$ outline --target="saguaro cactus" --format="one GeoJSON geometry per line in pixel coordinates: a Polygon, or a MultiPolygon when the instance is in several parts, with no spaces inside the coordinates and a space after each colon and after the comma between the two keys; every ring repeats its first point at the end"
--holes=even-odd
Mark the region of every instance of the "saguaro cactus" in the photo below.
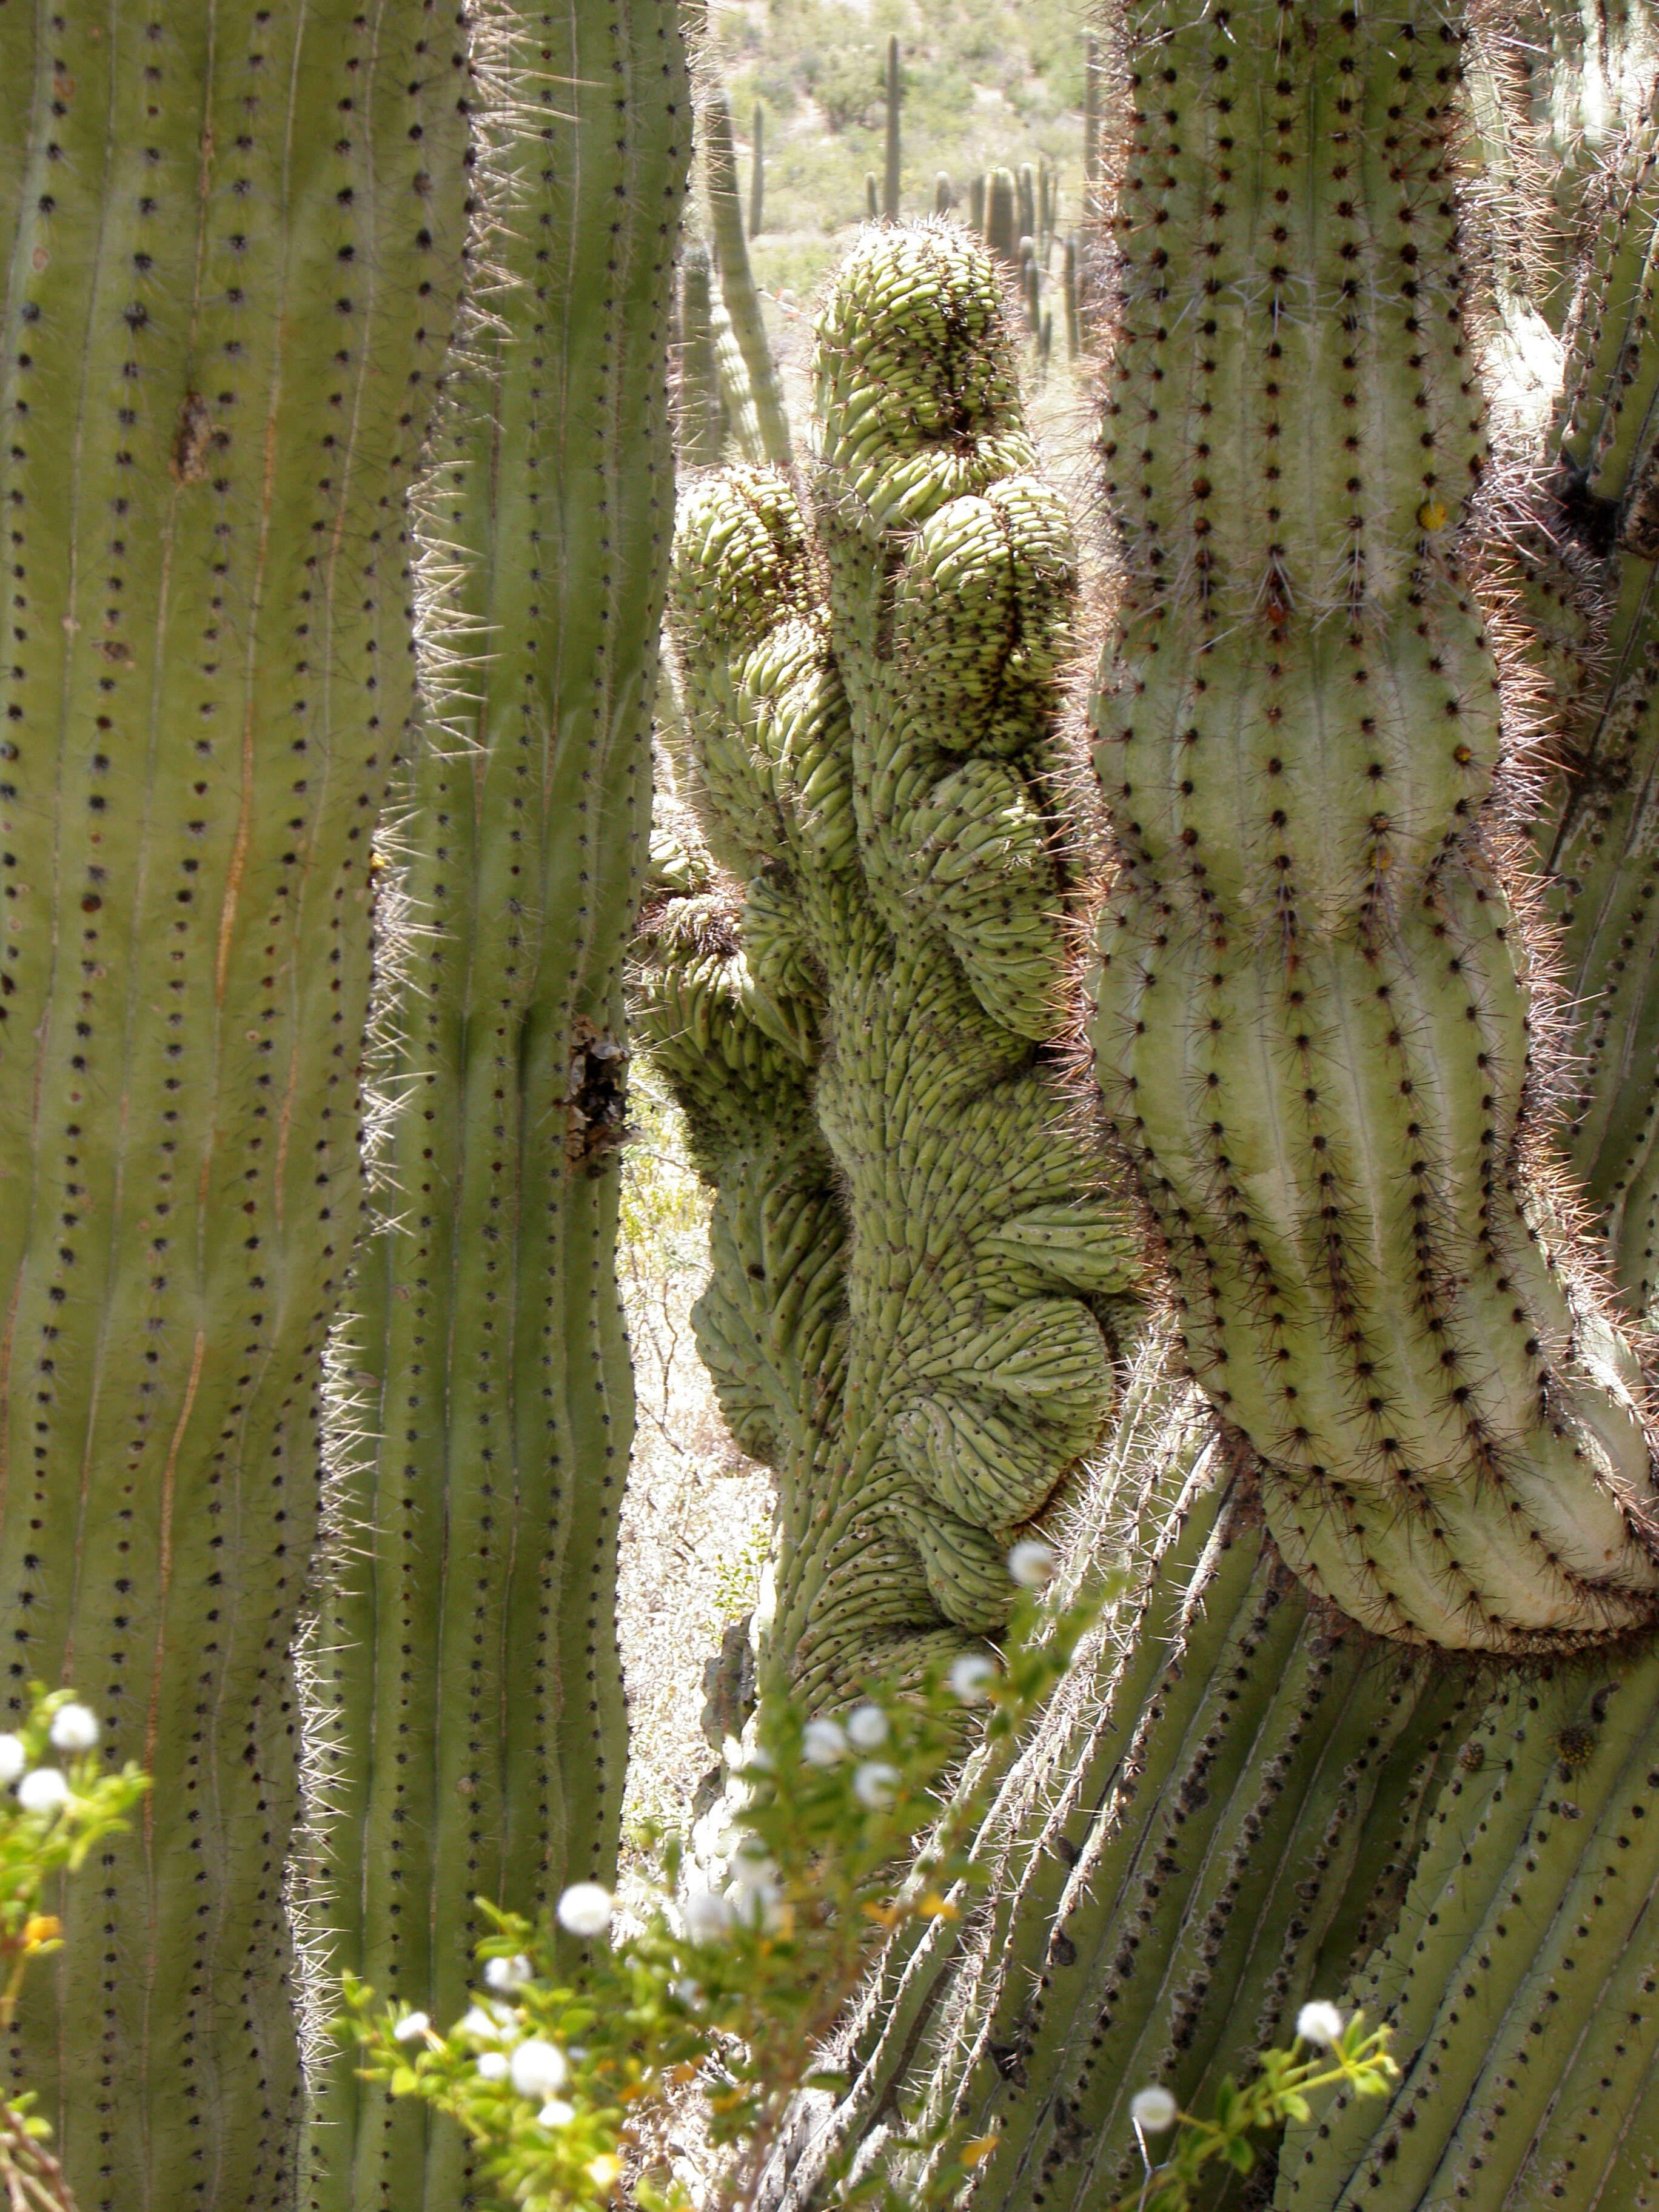
{"type": "Polygon", "coordinates": [[[453,11],[415,0],[285,9],[159,3],[146,10],[15,11],[0,29],[7,154],[3,493],[11,573],[0,811],[5,854],[0,1139],[14,1199],[1,1230],[0,1491],[12,1711],[33,1678],[70,1679],[96,1705],[110,1749],[153,1770],[141,1824],[64,1905],[64,1948],[32,1979],[7,2051],[12,2072],[40,2093],[82,2207],[251,2208],[281,2201],[297,2077],[282,1888],[295,1791],[296,1702],[288,1651],[314,1528],[319,1359],[359,1214],[359,1060],[369,975],[369,838],[411,707],[405,492],[417,465],[460,279],[466,55],[453,11]]]}
{"type": "Polygon", "coordinates": [[[1458,247],[1452,152],[1460,33],[1437,19],[1346,14],[1310,43],[1287,8],[1262,6],[1217,24],[1136,25],[1136,82],[1155,66],[1165,90],[1135,99],[1133,150],[1119,196],[1121,322],[1103,450],[1127,582],[1103,674],[1098,763],[1123,861],[1103,924],[1097,1060],[1116,1124],[1168,1244],[1192,1369],[1256,1455],[1268,1523],[1285,1559],[1352,1618],[1386,1634],[1455,1648],[1558,1650],[1652,1622],[1658,1585],[1650,1435],[1638,1367],[1600,1291],[1570,1206],[1553,1190],[1538,1137],[1548,1001],[1528,946],[1528,880],[1503,826],[1505,730],[1495,611],[1473,589],[1458,521],[1489,465],[1458,247]],[[1291,171],[1318,181],[1297,201],[1291,171]]]}
{"type": "Polygon", "coordinates": [[[713,863],[726,872],[718,926],[708,904],[665,903],[652,915],[643,1018],[713,1164],[728,1155],[714,1283],[699,1313],[700,1340],[740,1439],[781,1463],[780,1563],[769,1648],[818,1697],[842,1695],[881,1654],[898,1664],[1006,1617],[1006,1548],[1101,1431],[1113,1381],[1092,1300],[1127,1288],[1132,1272],[1120,1211],[1100,1196],[1098,1164],[1056,1080],[1054,1054],[1065,1033],[1065,858],[1051,824],[1064,767],[1054,720],[1074,580],[1064,510],[1033,478],[994,265],[952,224],[872,234],[844,264],[819,324],[817,384],[824,455],[813,499],[817,550],[792,488],[779,475],[740,471],[691,488],[680,521],[670,608],[713,863]],[[789,1426],[801,1385],[787,1378],[763,1421],[750,1410],[766,1368],[740,1345],[799,1343],[813,1337],[818,1388],[810,1425],[789,1426]],[[771,1120],[710,1107],[702,1048],[719,1027],[723,1058],[791,1103],[771,1120]],[[846,1229],[824,1223],[825,1159],[843,1182],[846,1229]],[[787,1201],[765,1185],[773,1159],[787,1179],[787,1201]],[[835,1321],[843,1264],[847,1318],[835,1321]]]}
{"type": "MultiPolygon", "coordinates": [[[[309,1930],[321,1968],[347,1967],[441,2019],[464,2010],[480,1893],[520,1911],[613,1867],[627,1735],[615,1630],[616,1539],[631,1424],[629,1372],[612,1266],[623,1105],[621,974],[642,869],[650,785],[649,714],[673,511],[665,343],[691,122],[680,29],[672,0],[639,0],[552,18],[503,7],[487,19],[473,256],[492,271],[489,317],[459,343],[422,515],[428,656],[425,719],[395,825],[391,960],[382,983],[384,1133],[377,1167],[380,1222],[361,1251],[335,1356],[344,1392],[335,1415],[331,1580],[313,1636],[313,1724],[320,1738],[309,1930]]],[[[467,2146],[359,2082],[345,2054],[319,2082],[308,2136],[306,2204],[347,2209],[460,2202],[467,2146]]]]}

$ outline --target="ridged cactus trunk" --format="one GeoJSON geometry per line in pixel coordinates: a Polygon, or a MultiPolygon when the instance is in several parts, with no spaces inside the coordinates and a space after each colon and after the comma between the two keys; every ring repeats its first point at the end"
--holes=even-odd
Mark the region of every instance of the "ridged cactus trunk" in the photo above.
{"type": "MultiPolygon", "coordinates": [[[[521,1912],[614,1867],[628,1732],[614,1624],[617,1535],[633,1419],[629,1371],[613,1266],[624,1103],[622,975],[646,854],[658,635],[674,518],[667,342],[691,124],[681,32],[671,0],[636,0],[556,15],[500,4],[482,13],[473,264],[489,273],[488,308],[457,341],[432,467],[420,494],[425,715],[386,841],[375,1227],[362,1246],[337,1344],[329,1591],[312,1632],[317,1779],[307,1929],[319,1968],[349,1970],[440,2020],[465,2010],[481,1894],[521,1912]]],[[[469,2150],[460,2132],[360,2082],[344,2053],[317,2081],[302,2200],[309,2207],[448,2210],[466,2197],[469,2150]]]]}
{"type": "Polygon", "coordinates": [[[1454,154],[1462,33],[1435,15],[1344,14],[1310,39],[1291,9],[1267,5],[1180,29],[1145,20],[1132,30],[1133,139],[1116,214],[1121,317],[1103,449],[1126,580],[1103,672],[1097,762],[1121,860],[1102,921],[1096,1060],[1115,1124],[1167,1244],[1190,1366],[1256,1463],[1267,1522],[1285,1560],[1351,1618],[1386,1636],[1446,1647],[1541,1654],[1650,1626],[1659,1590],[1650,1427],[1639,1364],[1597,1281],[1570,1198],[1553,1178],[1542,1132],[1554,1006],[1534,947],[1535,891],[1510,831],[1501,611],[1478,592],[1466,526],[1491,463],[1459,235],[1454,154]]]}
{"type": "Polygon", "coordinates": [[[999,279],[988,258],[951,224],[870,234],[843,264],[819,324],[817,384],[823,453],[807,512],[782,475],[744,470],[694,483],[682,505],[670,605],[707,854],[693,896],[659,901],[649,914],[641,990],[643,1030],[686,1106],[701,1163],[719,1182],[714,1278],[696,1316],[700,1343],[739,1441],[780,1470],[777,1562],[763,1649],[817,1701],[845,1697],[874,1666],[913,1667],[1006,1619],[1010,1540],[1047,1511],[1103,1431],[1115,1388],[1102,1319],[1135,1273],[1121,1208],[1103,1194],[1099,1152],[1060,1077],[1067,1032],[1067,850],[1057,821],[1067,770],[1056,719],[1076,580],[1064,508],[1032,475],[999,279]]]}
{"type": "Polygon", "coordinates": [[[33,1678],[72,1683],[95,1706],[112,1757],[143,1760],[155,1778],[140,1822],[68,1892],[63,1950],[34,1972],[5,2053],[9,2077],[40,2092],[82,2209],[274,2207],[289,2190],[298,2068],[283,1884],[296,1790],[297,1711],[289,1647],[317,1522],[319,1363],[358,1224],[361,1048],[369,983],[372,832],[411,711],[410,550],[405,513],[459,289],[467,70],[465,24],[424,0],[276,9],[161,0],[148,9],[11,9],[0,29],[6,234],[3,487],[11,574],[0,806],[5,921],[0,965],[0,1146],[15,1200],[0,1221],[0,1525],[13,1713],[33,1678]]]}

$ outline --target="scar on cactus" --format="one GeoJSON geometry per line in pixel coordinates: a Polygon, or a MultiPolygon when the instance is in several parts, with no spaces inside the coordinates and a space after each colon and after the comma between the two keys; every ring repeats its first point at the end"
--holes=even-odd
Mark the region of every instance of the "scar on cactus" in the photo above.
{"type": "Polygon", "coordinates": [[[586,1017],[579,1017],[574,1023],[566,1105],[568,1118],[566,1149],[569,1162],[592,1174],[601,1173],[626,1136],[628,1048],[617,1037],[598,1029],[586,1017]]]}

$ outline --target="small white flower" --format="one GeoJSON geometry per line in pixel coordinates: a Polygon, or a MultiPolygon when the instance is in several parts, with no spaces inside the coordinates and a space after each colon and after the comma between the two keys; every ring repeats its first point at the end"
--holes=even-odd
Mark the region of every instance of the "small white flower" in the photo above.
{"type": "Polygon", "coordinates": [[[807,1763],[822,1767],[834,1765],[843,1756],[847,1748],[847,1735],[839,1723],[831,1718],[816,1717],[805,1723],[802,1738],[802,1755],[807,1763]]]}
{"type": "Polygon", "coordinates": [[[1178,2116],[1178,2106],[1173,2095],[1163,2087],[1152,2086],[1139,2091],[1131,2100],[1130,2116],[1137,2129],[1146,2134],[1162,2134],[1174,2125],[1178,2116]]]}
{"type": "Polygon", "coordinates": [[[1050,1546],[1036,1539],[1025,1539],[1014,1545],[1008,1556],[1008,1570],[1013,1580],[1025,1589],[1041,1589],[1052,1578],[1059,1565],[1057,1555],[1050,1546]]]}
{"type": "Polygon", "coordinates": [[[609,1930],[613,1906],[612,1894],[598,1883],[585,1881],[568,1887],[560,1897],[556,1913],[560,1924],[569,1933],[586,1938],[598,1937],[609,1930]]]}
{"type": "Polygon", "coordinates": [[[722,1941],[730,1932],[733,1920],[732,1909],[724,1898],[708,1889],[698,1889],[689,1892],[681,1902],[681,1914],[686,1938],[694,1945],[713,1944],[722,1941]]]}
{"type": "Polygon", "coordinates": [[[693,2008],[702,2001],[703,1993],[700,1984],[694,1978],[684,1977],[669,1983],[667,1986],[669,1994],[689,2008],[693,2008]]]}
{"type": "Polygon", "coordinates": [[[402,2016],[392,2027],[392,2033],[394,2039],[400,2042],[412,2042],[424,2038],[430,2027],[429,2015],[423,2011],[412,2011],[402,2016]]]}
{"type": "Polygon", "coordinates": [[[54,1810],[66,1802],[70,1794],[66,1778],[58,1768],[39,1768],[24,1775],[16,1786],[17,1802],[28,1812],[46,1812],[54,1810]]]}
{"type": "Polygon", "coordinates": [[[777,1869],[775,1863],[759,1839],[751,1835],[746,1837],[739,1843],[732,1857],[731,1869],[732,1880],[744,1886],[772,1886],[777,1881],[777,1869]]]}
{"type": "Polygon", "coordinates": [[[745,1927],[763,1926],[769,1933],[781,1925],[781,1892],[776,1884],[768,1879],[737,1881],[727,1889],[726,1899],[737,1920],[745,1927]]]}
{"type": "Polygon", "coordinates": [[[996,1679],[1000,1672],[997,1663],[989,1655],[981,1652],[969,1652],[962,1655],[952,1663],[949,1677],[950,1686],[954,1695],[963,1703],[976,1703],[982,1699],[989,1685],[996,1679]]]}
{"type": "Polygon", "coordinates": [[[501,2027],[488,2012],[475,2005],[458,2021],[455,2033],[488,2042],[501,2041],[501,2027]]]}
{"type": "Polygon", "coordinates": [[[872,1809],[879,1809],[890,1805],[902,1777],[898,1769],[888,1762],[866,1761],[855,1770],[853,1778],[854,1793],[863,1805],[872,1809]]]}
{"type": "Polygon", "coordinates": [[[849,1715],[846,1725],[847,1735],[853,1744],[861,1750],[874,1749],[886,1740],[889,1731],[888,1717],[879,1706],[867,1703],[859,1706],[849,1715]]]}
{"type": "Polygon", "coordinates": [[[1297,2014],[1297,2033],[1299,2039],[1310,2044],[1328,2046],[1339,2042],[1346,2025],[1338,2007],[1327,2001],[1315,2001],[1304,2005],[1297,2014]]]}
{"type": "Polygon", "coordinates": [[[14,1783],[23,1772],[27,1762],[25,1747],[20,1738],[12,1734],[0,1735],[0,1785],[14,1783]]]}
{"type": "Polygon", "coordinates": [[[100,1727],[96,1716],[83,1704],[71,1703],[61,1708],[54,1717],[50,1729],[50,1741],[58,1749],[76,1752],[85,1752],[95,1747],[100,1737],[100,1727]]]}
{"type": "Polygon", "coordinates": [[[566,2057],[558,2046],[540,2038],[526,2040],[513,2052],[510,2065],[512,2084],[519,2094],[528,2100],[544,2100],[562,2087],[568,2076],[566,2057]]]}
{"type": "Polygon", "coordinates": [[[574,2107],[562,2100],[553,2099],[543,2105],[537,2116],[539,2124],[550,2128],[567,2126],[575,2117],[574,2107]]]}
{"type": "Polygon", "coordinates": [[[533,1978],[533,1967],[531,1960],[524,1954],[516,1954],[509,1958],[495,1958],[487,1962],[484,1972],[484,1981],[491,1990],[501,1992],[515,1991],[533,1978]]]}
{"type": "Polygon", "coordinates": [[[496,2081],[505,2078],[508,2071],[508,2061],[505,2054],[498,2051],[486,2051],[476,2061],[477,2070],[481,2078],[489,2081],[496,2081]]]}

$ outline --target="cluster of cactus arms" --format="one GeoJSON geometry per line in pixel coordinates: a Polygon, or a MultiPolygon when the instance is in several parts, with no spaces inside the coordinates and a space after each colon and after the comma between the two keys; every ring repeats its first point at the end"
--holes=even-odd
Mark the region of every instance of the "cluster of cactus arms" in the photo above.
{"type": "Polygon", "coordinates": [[[642,954],[641,1027],[685,1106],[701,1164],[718,1185],[713,1282],[696,1316],[700,1345],[739,1443],[779,1470],[777,1570],[763,1648],[815,1697],[842,1696],[878,1661],[902,1667],[1006,1618],[1008,1544],[1045,1510],[1103,1431],[1115,1389],[1103,1317],[1135,1279],[1133,1243],[1122,1206],[1106,1196],[1099,1150],[1061,1082],[1068,1036],[1068,856],[1058,818],[1068,774],[1058,719],[1076,588],[1075,554],[1063,506],[1033,475],[999,282],[988,256],[951,223],[872,232],[842,265],[819,322],[816,380],[822,444],[807,512],[781,472],[750,469],[695,480],[683,497],[669,599],[700,850],[667,852],[642,954]]]}

